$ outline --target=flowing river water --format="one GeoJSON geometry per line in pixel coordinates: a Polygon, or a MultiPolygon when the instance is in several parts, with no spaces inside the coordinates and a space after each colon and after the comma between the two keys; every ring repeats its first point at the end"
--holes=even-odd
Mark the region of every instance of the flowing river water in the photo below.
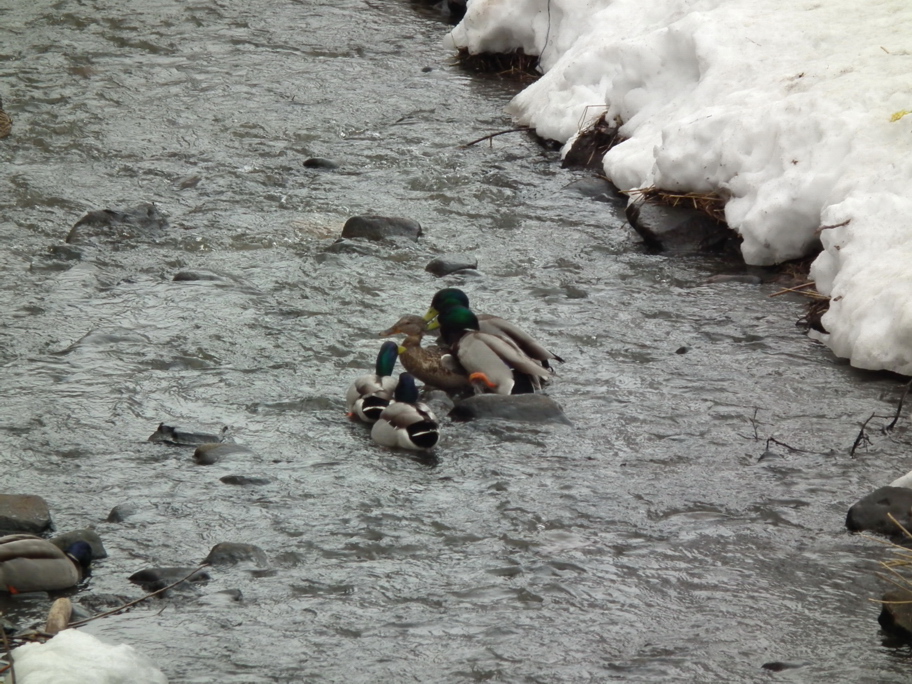
{"type": "MultiPolygon", "coordinates": [[[[800,333],[801,299],[770,296],[778,284],[706,283],[712,275],[740,271],[731,260],[650,254],[626,225],[619,203],[593,201],[572,188],[586,173],[559,169],[558,154],[517,133],[463,149],[465,142],[510,126],[502,111],[518,85],[462,72],[440,42],[448,29],[435,8],[401,1],[38,0],[33,2],[0,2],[0,94],[15,123],[12,136],[0,142],[0,461],[3,493],[41,494],[49,503],[57,532],[94,526],[109,551],[74,598],[142,595],[126,578],[147,566],[196,565],[218,541],[247,542],[264,548],[272,571],[218,567],[208,583],[83,628],[110,641],[131,643],[152,658],[173,682],[755,682],[907,682],[909,653],[886,645],[875,620],[884,583],[874,575],[885,549],[844,531],[845,510],[857,499],[909,469],[907,441],[875,434],[870,448],[848,455],[862,419],[891,412],[899,393],[895,378],[857,372],[800,333]],[[372,367],[382,331],[404,313],[424,313],[435,290],[449,284],[468,290],[475,308],[516,320],[566,359],[549,390],[574,426],[445,421],[435,464],[383,450],[344,415],[343,392],[354,377],[372,367]],[[134,206],[153,201],[171,224],[162,233],[65,245],[68,230],[89,210],[134,206]],[[197,466],[190,450],[146,441],[161,421],[216,430],[222,427],[255,453],[197,466]],[[360,214],[407,216],[423,224],[420,240],[333,245],[347,217],[360,214]],[[478,273],[437,279],[423,269],[433,257],[451,252],[475,255],[478,273]],[[305,168],[310,156],[333,159],[337,170],[305,168]],[[210,280],[173,281],[185,270],[213,273],[210,280]],[[116,505],[130,513],[121,523],[105,520],[116,505]],[[777,673],[761,668],[773,660],[794,666],[777,673]]],[[[39,618],[46,601],[3,604],[13,622],[39,618]]]]}

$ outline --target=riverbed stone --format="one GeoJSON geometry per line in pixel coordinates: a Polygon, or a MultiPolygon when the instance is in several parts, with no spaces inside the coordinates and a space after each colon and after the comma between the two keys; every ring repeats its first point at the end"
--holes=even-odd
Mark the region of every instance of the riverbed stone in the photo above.
{"type": "Polygon", "coordinates": [[[263,549],[253,544],[246,543],[222,542],[214,546],[203,562],[212,565],[233,565],[243,562],[251,562],[260,567],[267,567],[269,564],[267,556],[263,549]]]}
{"type": "Polygon", "coordinates": [[[626,204],[628,198],[617,190],[615,186],[603,177],[592,176],[573,181],[563,188],[595,201],[610,203],[617,205],[626,204]]]}
{"type": "Polygon", "coordinates": [[[234,474],[221,477],[220,481],[225,484],[237,486],[260,486],[269,484],[270,480],[267,478],[234,474]]]}
{"type": "Polygon", "coordinates": [[[519,394],[515,395],[479,394],[457,401],[449,416],[454,420],[464,421],[473,420],[496,419],[525,422],[572,425],[558,404],[548,396],[543,394],[519,394]]]}
{"type": "Polygon", "coordinates": [[[51,519],[48,505],[42,497],[36,495],[0,494],[0,533],[4,534],[17,533],[24,533],[39,534],[51,526],[51,519]]]}
{"type": "Polygon", "coordinates": [[[145,203],[122,210],[103,209],[89,212],[77,221],[68,234],[65,243],[78,243],[98,237],[115,241],[120,240],[159,236],[169,225],[167,219],[153,203],[145,203]]]}
{"type": "Polygon", "coordinates": [[[846,520],[846,527],[853,532],[872,532],[890,537],[903,537],[902,530],[897,526],[896,522],[912,532],[912,488],[884,486],[878,489],[858,501],[849,509],[846,520]],[[890,519],[890,514],[896,521],[890,519]]]}
{"type": "MultiPolygon", "coordinates": [[[[173,566],[169,567],[157,567],[147,568],[131,575],[129,581],[142,587],[147,591],[157,591],[182,579],[187,577],[195,568],[180,566],[173,566]]],[[[192,583],[202,582],[211,580],[211,575],[202,568],[186,580],[192,583]]]]}
{"type": "Polygon", "coordinates": [[[86,528],[72,531],[58,535],[50,539],[52,543],[62,550],[66,551],[72,544],[78,541],[84,541],[90,545],[92,553],[92,560],[105,559],[108,555],[106,550],[99,535],[93,530],[86,528]]]}
{"type": "Polygon", "coordinates": [[[197,446],[204,444],[226,442],[227,436],[224,427],[220,434],[209,433],[175,425],[169,425],[163,422],[147,440],[154,443],[163,443],[180,446],[197,446]]]}
{"type": "Polygon", "coordinates": [[[626,209],[626,216],[629,223],[650,248],[677,253],[700,253],[721,251],[736,236],[725,223],[716,220],[702,212],[688,207],[675,207],[652,202],[640,202],[629,202],[626,209]]]}
{"type": "Polygon", "coordinates": [[[339,164],[332,160],[320,157],[315,157],[307,159],[302,163],[305,168],[317,169],[332,170],[339,168],[339,164]]]}
{"type": "Polygon", "coordinates": [[[252,455],[255,453],[250,449],[239,444],[215,442],[217,443],[207,443],[199,445],[195,450],[193,456],[193,460],[199,465],[212,465],[230,456],[247,455],[252,455]]]}
{"type": "Polygon", "coordinates": [[[472,270],[477,269],[478,263],[476,258],[470,255],[464,254],[446,254],[435,258],[426,265],[424,270],[438,277],[441,277],[465,270],[472,270]]]}
{"type": "Polygon", "coordinates": [[[350,217],[344,225],[341,237],[346,238],[360,238],[377,241],[393,237],[404,237],[415,241],[423,234],[419,223],[411,219],[400,217],[389,217],[372,215],[350,217]]]}
{"type": "Polygon", "coordinates": [[[907,639],[912,639],[912,589],[898,588],[886,592],[882,598],[881,610],[878,621],[882,628],[887,631],[900,634],[907,639]]]}
{"type": "Polygon", "coordinates": [[[125,502],[114,506],[110,511],[106,519],[106,522],[115,523],[123,522],[132,516],[136,515],[139,511],[139,507],[135,504],[131,502],[125,502]]]}

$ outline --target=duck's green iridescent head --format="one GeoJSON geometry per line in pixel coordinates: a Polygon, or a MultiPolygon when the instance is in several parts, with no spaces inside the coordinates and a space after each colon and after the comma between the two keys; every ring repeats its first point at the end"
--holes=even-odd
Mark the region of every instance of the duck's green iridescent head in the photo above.
{"type": "Polygon", "coordinates": [[[462,306],[452,306],[439,314],[436,321],[439,325],[442,337],[446,343],[452,345],[468,332],[479,330],[479,323],[475,314],[469,308],[462,306]]]}
{"type": "Polygon", "coordinates": [[[430,321],[443,312],[455,306],[469,308],[469,299],[465,292],[457,288],[446,288],[438,291],[432,299],[431,306],[424,317],[426,321],[430,321]]]}
{"type": "Polygon", "coordinates": [[[393,341],[387,341],[382,344],[377,357],[375,371],[378,377],[382,377],[391,376],[399,353],[399,345],[393,341]]]}
{"type": "Polygon", "coordinates": [[[419,395],[414,376],[406,372],[400,373],[398,384],[394,393],[394,401],[413,404],[418,402],[419,395]]]}

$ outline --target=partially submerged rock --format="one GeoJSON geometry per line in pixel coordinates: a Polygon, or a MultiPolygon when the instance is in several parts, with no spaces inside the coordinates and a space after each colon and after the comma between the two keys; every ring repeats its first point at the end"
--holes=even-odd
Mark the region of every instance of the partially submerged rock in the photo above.
{"type": "Polygon", "coordinates": [[[648,246],[659,250],[680,253],[691,253],[714,252],[722,250],[735,235],[726,224],[715,219],[700,211],[688,207],[670,206],[652,202],[639,201],[627,204],[626,214],[628,221],[648,246]]]}
{"type": "Polygon", "coordinates": [[[243,562],[251,562],[260,567],[265,567],[269,565],[266,553],[259,547],[253,544],[245,543],[222,542],[214,546],[203,562],[212,565],[234,565],[243,562]]]}
{"type": "Polygon", "coordinates": [[[194,568],[190,567],[177,566],[175,567],[156,567],[144,569],[130,576],[129,581],[142,587],[148,592],[157,591],[186,578],[186,582],[202,582],[211,580],[209,573],[202,569],[193,574],[194,568]]]}
{"type": "Polygon", "coordinates": [[[51,519],[48,505],[42,497],[34,495],[0,494],[0,535],[12,533],[24,533],[39,534],[51,526],[51,519]]]}
{"type": "Polygon", "coordinates": [[[388,217],[372,215],[350,217],[344,225],[341,237],[346,238],[360,238],[377,241],[393,237],[404,237],[416,241],[423,232],[418,222],[411,219],[399,217],[388,217]]]}
{"type": "Polygon", "coordinates": [[[441,277],[465,270],[472,270],[477,269],[478,263],[476,258],[470,255],[464,254],[445,254],[430,261],[426,266],[424,270],[438,277],[441,277]]]}
{"type": "Polygon", "coordinates": [[[93,530],[87,528],[72,531],[52,537],[49,541],[62,550],[66,551],[71,545],[78,541],[84,541],[90,545],[92,553],[92,560],[105,559],[108,555],[98,534],[93,530]]]}
{"type": "Polygon", "coordinates": [[[69,243],[77,243],[96,237],[114,240],[131,239],[146,237],[155,237],[168,227],[168,220],[153,203],[144,203],[137,206],[122,210],[105,209],[88,212],[71,229],[65,241],[69,243]]]}
{"type": "Polygon", "coordinates": [[[558,404],[548,396],[543,394],[520,394],[514,395],[480,394],[458,401],[449,415],[454,420],[473,420],[496,419],[525,422],[542,423],[552,423],[572,425],[558,404]]]}
{"type": "Polygon", "coordinates": [[[244,455],[252,455],[255,453],[250,449],[239,444],[215,442],[217,443],[207,443],[199,445],[194,452],[193,459],[198,465],[212,465],[229,456],[244,455]]]}
{"type": "Polygon", "coordinates": [[[872,532],[891,537],[900,537],[904,535],[897,523],[912,532],[912,488],[887,486],[878,489],[855,503],[847,512],[846,527],[853,532],[872,532]]]}
{"type": "Polygon", "coordinates": [[[156,443],[163,443],[181,446],[197,446],[202,444],[226,442],[227,438],[227,428],[223,428],[220,434],[207,433],[172,425],[168,425],[163,422],[147,440],[156,443]]]}
{"type": "Polygon", "coordinates": [[[885,593],[882,599],[881,612],[878,618],[878,622],[884,630],[898,634],[906,639],[912,640],[912,589],[898,588],[885,593]]]}

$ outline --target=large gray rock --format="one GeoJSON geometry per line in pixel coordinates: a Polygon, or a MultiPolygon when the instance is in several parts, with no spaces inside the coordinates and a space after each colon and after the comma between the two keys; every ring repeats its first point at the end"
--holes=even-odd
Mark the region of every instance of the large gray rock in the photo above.
{"type": "Polygon", "coordinates": [[[0,534],[19,533],[39,534],[51,526],[51,519],[48,505],[42,497],[35,495],[18,495],[0,494],[0,534]]]}
{"type": "Polygon", "coordinates": [[[375,241],[393,237],[404,237],[416,241],[423,232],[418,222],[411,219],[399,217],[388,217],[372,215],[350,217],[344,225],[341,237],[346,238],[361,238],[375,241]]]}
{"type": "Polygon", "coordinates": [[[495,419],[514,421],[540,423],[552,423],[572,425],[558,404],[548,396],[543,394],[520,394],[514,395],[480,394],[458,401],[448,416],[455,420],[472,420],[495,419]]]}
{"type": "Polygon", "coordinates": [[[902,530],[897,526],[896,522],[912,532],[912,488],[886,486],[880,488],[858,501],[849,509],[846,520],[846,527],[853,532],[872,532],[891,537],[903,537],[902,530]],[[896,521],[890,519],[890,514],[896,521]]]}
{"type": "Polygon", "coordinates": [[[649,202],[632,202],[627,205],[626,214],[628,221],[648,246],[656,249],[678,253],[690,253],[713,252],[722,250],[736,236],[727,225],[695,209],[683,207],[675,207],[649,202]]]}

